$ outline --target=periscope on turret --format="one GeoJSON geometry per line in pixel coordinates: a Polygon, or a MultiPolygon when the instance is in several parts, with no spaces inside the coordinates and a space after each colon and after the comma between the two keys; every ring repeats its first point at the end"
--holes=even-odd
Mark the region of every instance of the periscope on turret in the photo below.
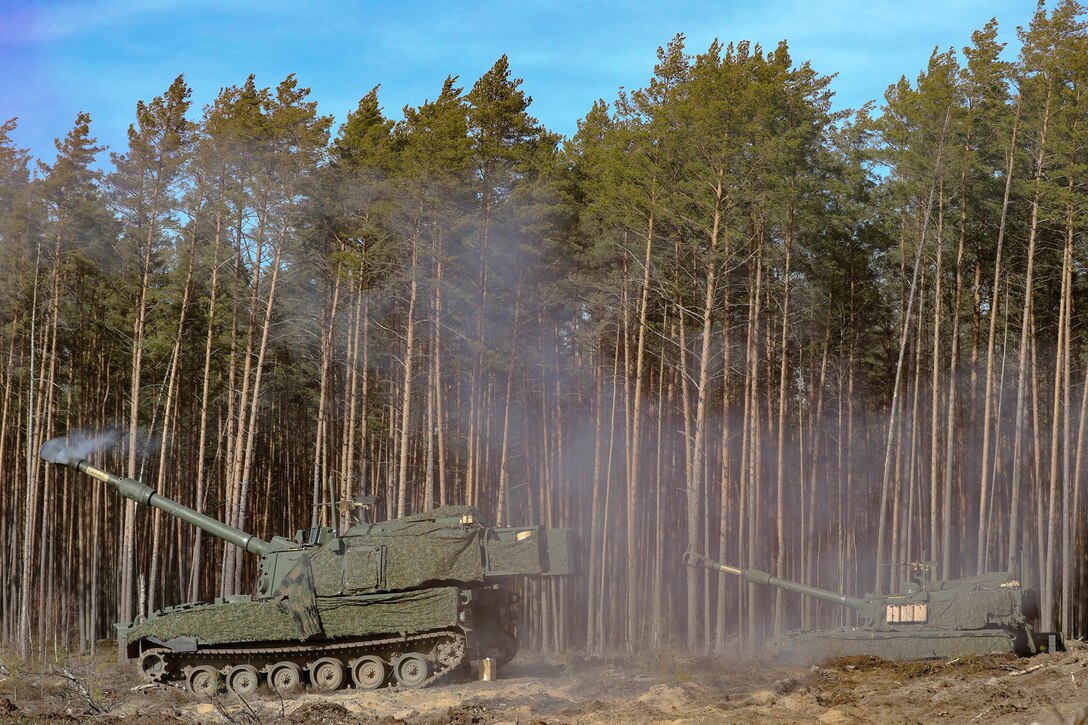
{"type": "Polygon", "coordinates": [[[916,562],[909,566],[915,577],[903,583],[896,594],[867,594],[861,598],[780,578],[758,569],[729,566],[689,551],[684,554],[685,564],[735,576],[750,582],[794,592],[857,610],[861,625],[827,630],[799,630],[786,633],[773,647],[783,660],[809,663],[840,656],[866,655],[901,661],[1006,653],[1025,655],[1064,648],[1061,634],[1035,632],[1031,621],[1037,617],[1035,593],[1006,572],[988,572],[973,577],[944,581],[929,578],[929,564],[916,562]]]}
{"type": "Polygon", "coordinates": [[[495,585],[525,577],[554,577],[575,573],[575,538],[569,529],[538,526],[490,527],[473,506],[451,506],[377,523],[355,523],[341,535],[336,527],[318,527],[289,539],[277,536],[266,541],[160,495],[139,481],[111,474],[48,444],[40,456],[111,486],[126,498],[170,514],[261,558],[254,595],[218,597],[214,602],[179,604],[116,626],[119,638],[146,678],[152,683],[185,683],[194,693],[211,696],[225,687],[241,695],[251,694],[264,681],[276,692],[289,693],[307,684],[322,690],[335,690],[350,684],[361,689],[426,686],[459,667],[489,657],[504,665],[517,653],[517,594],[495,585]]]}

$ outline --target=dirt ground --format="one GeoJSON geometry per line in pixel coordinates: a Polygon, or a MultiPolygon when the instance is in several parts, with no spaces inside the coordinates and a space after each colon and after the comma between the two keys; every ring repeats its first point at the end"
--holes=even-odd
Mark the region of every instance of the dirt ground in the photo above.
{"type": "Polygon", "coordinates": [[[447,679],[421,690],[342,691],[331,694],[304,693],[286,701],[264,691],[244,702],[232,694],[203,700],[175,688],[138,686],[131,671],[101,660],[70,661],[37,673],[29,666],[0,665],[0,724],[88,722],[133,725],[156,723],[289,723],[293,725],[367,723],[382,725],[490,725],[496,723],[594,725],[700,723],[1088,723],[1088,646],[1074,641],[1067,652],[1021,660],[999,656],[919,663],[892,663],[870,658],[845,658],[813,667],[783,667],[754,661],[669,657],[551,661],[521,657],[502,670],[499,682],[447,679]]]}

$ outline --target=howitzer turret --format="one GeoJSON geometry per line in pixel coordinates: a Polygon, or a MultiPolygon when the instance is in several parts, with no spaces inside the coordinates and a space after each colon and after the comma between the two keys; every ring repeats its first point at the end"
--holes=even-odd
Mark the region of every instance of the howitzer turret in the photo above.
{"type": "Polygon", "coordinates": [[[66,453],[52,442],[43,447],[41,456],[110,485],[125,497],[176,517],[261,558],[255,593],[169,607],[117,627],[119,639],[151,683],[185,682],[197,694],[211,695],[225,685],[241,695],[251,694],[263,681],[280,693],[292,691],[307,682],[320,689],[335,690],[350,682],[364,690],[389,685],[422,687],[464,664],[490,656],[503,664],[516,654],[516,594],[493,585],[516,578],[573,574],[573,538],[569,530],[538,526],[489,527],[477,509],[454,505],[379,523],[355,523],[341,534],[335,525],[266,540],[216,520],[161,495],[139,481],[110,474],[66,453]]]}
{"type": "Polygon", "coordinates": [[[910,660],[1007,652],[1024,655],[1062,647],[1060,633],[1035,633],[1029,621],[1036,616],[1034,593],[1005,572],[993,572],[962,579],[942,581],[928,578],[929,564],[913,562],[909,567],[916,577],[904,583],[896,594],[867,594],[863,597],[856,597],[783,579],[757,569],[735,567],[710,560],[689,551],[684,556],[685,564],[737,576],[750,582],[774,587],[851,608],[859,613],[860,626],[826,630],[788,632],[777,647],[786,659],[809,662],[836,656],[869,655],[895,660],[910,660]]]}

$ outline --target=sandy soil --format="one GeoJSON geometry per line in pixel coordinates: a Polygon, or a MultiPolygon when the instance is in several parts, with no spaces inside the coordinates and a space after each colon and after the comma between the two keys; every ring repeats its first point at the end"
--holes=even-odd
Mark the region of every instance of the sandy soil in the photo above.
{"type": "Polygon", "coordinates": [[[248,723],[423,725],[490,725],[494,723],[596,725],[686,723],[1043,723],[1088,723],[1088,647],[1075,641],[1067,652],[1026,659],[991,657],[917,663],[891,663],[870,658],[846,658],[810,668],[783,667],[743,660],[656,658],[548,661],[520,658],[502,670],[499,682],[445,681],[421,690],[343,691],[331,694],[306,693],[285,701],[266,691],[244,702],[232,694],[205,701],[173,688],[133,688],[134,675],[118,666],[92,660],[50,667],[47,674],[16,667],[0,669],[0,723],[179,723],[248,723]]]}

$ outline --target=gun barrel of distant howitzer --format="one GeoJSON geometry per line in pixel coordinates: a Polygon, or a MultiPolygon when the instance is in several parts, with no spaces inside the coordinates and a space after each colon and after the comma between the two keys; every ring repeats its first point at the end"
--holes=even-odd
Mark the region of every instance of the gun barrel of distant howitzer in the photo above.
{"type": "Polygon", "coordinates": [[[810,596],[826,601],[846,606],[858,610],[867,610],[871,602],[837,592],[822,589],[779,578],[761,570],[749,568],[743,569],[707,559],[702,556],[689,551],[684,554],[684,561],[688,566],[701,567],[734,575],[757,584],[764,584],[810,596]]]}
{"type": "Polygon", "coordinates": [[[235,545],[246,551],[263,556],[271,549],[270,543],[196,511],[168,498],[156,494],[153,489],[138,481],[108,473],[91,465],[84,460],[76,459],[67,463],[70,468],[90,476],[117,489],[121,495],[138,503],[151,506],[190,523],[204,531],[235,545]]]}

